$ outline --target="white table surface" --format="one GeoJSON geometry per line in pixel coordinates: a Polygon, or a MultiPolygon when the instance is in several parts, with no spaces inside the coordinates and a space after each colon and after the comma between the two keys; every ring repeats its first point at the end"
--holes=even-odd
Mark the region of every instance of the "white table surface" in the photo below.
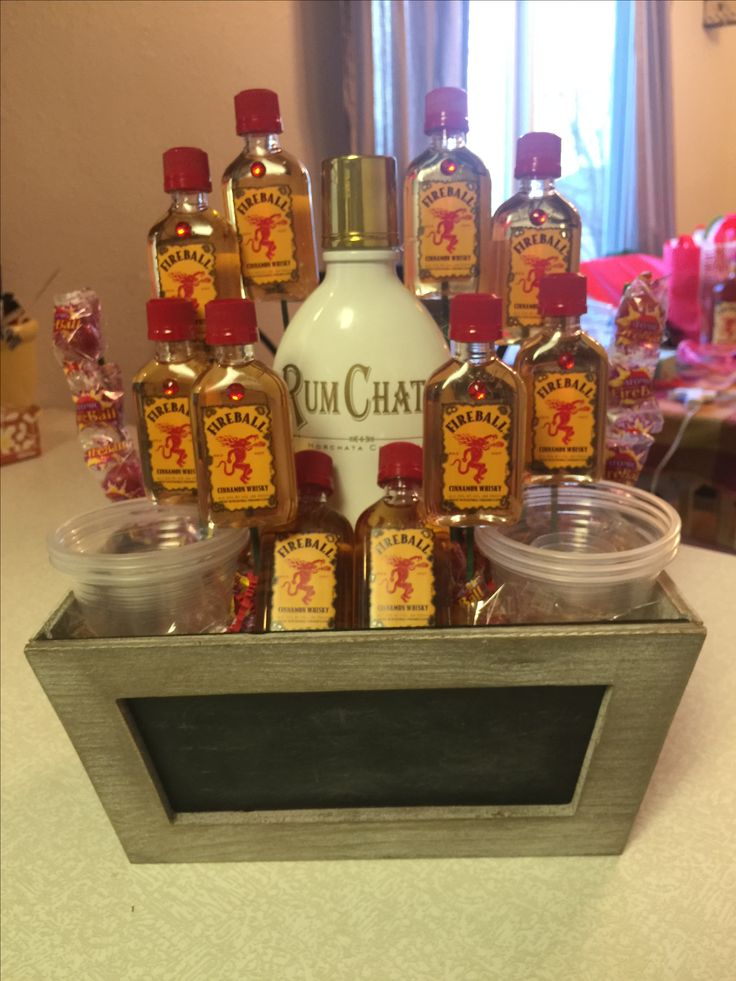
{"type": "Polygon", "coordinates": [[[618,857],[313,862],[130,866],[73,748],[23,656],[23,647],[68,589],[64,578],[47,564],[45,534],[68,517],[105,503],[82,463],[71,412],[49,411],[45,417],[43,457],[2,469],[2,912],[4,981],[121,981],[129,979],[296,981],[458,981],[572,979],[591,981],[723,981],[736,978],[736,609],[736,557],[684,546],[670,570],[680,590],[704,620],[710,632],[670,731],[625,852],[618,857]]]}

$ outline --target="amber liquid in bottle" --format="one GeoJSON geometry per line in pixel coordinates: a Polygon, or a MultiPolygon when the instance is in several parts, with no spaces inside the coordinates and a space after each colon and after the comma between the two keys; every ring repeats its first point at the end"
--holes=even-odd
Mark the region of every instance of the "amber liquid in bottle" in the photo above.
{"type": "Polygon", "coordinates": [[[604,348],[581,330],[578,317],[546,318],[542,333],[524,343],[516,357],[515,368],[525,384],[527,396],[526,476],[533,483],[602,480],[605,463],[605,439],[608,381],[608,360],[604,348]]]}
{"type": "Polygon", "coordinates": [[[195,444],[197,457],[200,510],[204,519],[215,525],[242,526],[279,529],[291,524],[296,514],[297,496],[288,390],[281,378],[254,358],[252,343],[214,346],[215,362],[194,386],[192,397],[196,423],[195,444]]]}
{"type": "Polygon", "coordinates": [[[446,297],[465,292],[488,292],[491,281],[490,227],[491,211],[491,178],[483,162],[465,146],[465,133],[443,131],[432,133],[430,146],[410,164],[404,182],[404,282],[408,289],[421,298],[446,297]]]}
{"type": "Polygon", "coordinates": [[[157,341],[153,358],[133,378],[133,390],[137,413],[137,423],[142,471],[147,494],[157,503],[176,504],[197,502],[197,475],[190,402],[191,392],[197,380],[207,368],[207,361],[191,341],[157,341]]]}
{"type": "Polygon", "coordinates": [[[520,377],[496,357],[493,343],[456,343],[454,357],[437,371],[427,382],[424,399],[424,490],[427,510],[433,520],[443,525],[463,527],[493,523],[515,522],[521,514],[525,433],[526,395],[520,377]]]}
{"type": "Polygon", "coordinates": [[[327,491],[315,486],[301,486],[299,490],[297,518],[287,531],[264,535],[262,543],[261,590],[262,630],[269,631],[348,629],[352,625],[353,603],[353,530],[347,519],[327,504],[327,491]]]}
{"type": "Polygon", "coordinates": [[[578,271],[580,258],[581,219],[574,206],[557,192],[552,178],[521,178],[520,190],[497,209],[492,222],[492,246],[493,290],[503,300],[504,316],[504,339],[512,342],[527,339],[540,330],[544,321],[538,310],[539,283],[548,274],[578,271]]]}
{"type": "Polygon", "coordinates": [[[226,212],[238,235],[242,276],[247,295],[252,300],[277,299],[303,301],[318,285],[318,271],[309,174],[299,160],[281,148],[276,134],[246,134],[244,151],[226,168],[222,182],[226,212]]]}
{"type": "Polygon", "coordinates": [[[731,262],[728,277],[713,287],[711,292],[712,300],[712,335],[710,339],[713,344],[736,344],[736,260],[731,262]]]}
{"type": "Polygon", "coordinates": [[[203,192],[173,191],[172,205],[164,217],[152,227],[148,235],[149,249],[154,295],[161,297],[173,297],[188,299],[195,308],[198,343],[204,344],[204,309],[209,301],[218,298],[237,298],[242,295],[238,243],[234,230],[220,213],[209,206],[207,194],[203,192]]]}
{"type": "Polygon", "coordinates": [[[397,477],[387,482],[384,487],[384,496],[361,515],[356,525],[355,536],[355,628],[415,628],[447,625],[450,621],[449,533],[447,529],[431,524],[420,496],[420,482],[397,477]]]}

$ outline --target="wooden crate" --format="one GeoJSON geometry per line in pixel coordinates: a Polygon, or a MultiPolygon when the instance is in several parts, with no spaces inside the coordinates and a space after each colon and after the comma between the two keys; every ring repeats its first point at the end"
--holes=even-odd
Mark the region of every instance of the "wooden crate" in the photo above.
{"type": "Polygon", "coordinates": [[[75,606],[69,597],[26,647],[26,655],[73,743],[131,862],[183,862],[406,857],[606,854],[622,852],[665,737],[705,637],[704,627],[663,575],[652,619],[617,623],[271,635],[211,635],[158,638],[70,639],[75,606]]]}

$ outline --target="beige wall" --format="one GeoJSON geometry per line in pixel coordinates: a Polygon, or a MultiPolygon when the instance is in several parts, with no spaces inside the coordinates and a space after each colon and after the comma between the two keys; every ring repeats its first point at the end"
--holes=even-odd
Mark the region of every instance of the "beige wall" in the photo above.
{"type": "Polygon", "coordinates": [[[671,0],[671,31],[673,74],[674,130],[676,199],[675,204],[678,233],[691,232],[697,224],[707,224],[712,218],[727,211],[736,211],[736,41],[736,25],[704,31],[702,24],[702,0],[671,0]]]}
{"type": "MultiPolygon", "coordinates": [[[[127,381],[151,354],[145,334],[144,303],[150,294],[145,246],[147,229],[165,212],[168,200],[161,188],[161,152],[171,145],[199,145],[209,151],[216,206],[220,207],[219,177],[242,144],[234,131],[233,94],[246,87],[270,87],[279,92],[284,126],[283,144],[306,162],[314,181],[321,158],[347,151],[347,132],[343,114],[337,4],[283,0],[277,2],[118,0],[60,2],[9,0],[2,3],[2,288],[12,291],[42,324],[41,365],[42,404],[71,404],[64,378],[51,353],[50,336],[54,294],[88,284],[102,299],[109,356],[121,363],[127,381]]],[[[276,307],[259,313],[265,323],[280,322],[276,307]]]]}

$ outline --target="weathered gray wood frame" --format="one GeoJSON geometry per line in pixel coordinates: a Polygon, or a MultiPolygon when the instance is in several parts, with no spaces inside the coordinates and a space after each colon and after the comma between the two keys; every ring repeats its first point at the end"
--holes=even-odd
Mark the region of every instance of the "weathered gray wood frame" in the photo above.
{"type": "Polygon", "coordinates": [[[73,640],[50,639],[70,600],[58,610],[26,648],[27,657],[75,747],[131,862],[194,862],[248,860],[409,857],[610,854],[622,851],[674,714],[705,637],[704,627],[665,575],[660,584],[678,619],[628,623],[246,636],[229,635],[73,640]],[[607,685],[606,691],[572,803],[564,806],[384,808],[173,814],[119,703],[135,697],[280,692],[499,687],[526,685],[607,685]]]}

